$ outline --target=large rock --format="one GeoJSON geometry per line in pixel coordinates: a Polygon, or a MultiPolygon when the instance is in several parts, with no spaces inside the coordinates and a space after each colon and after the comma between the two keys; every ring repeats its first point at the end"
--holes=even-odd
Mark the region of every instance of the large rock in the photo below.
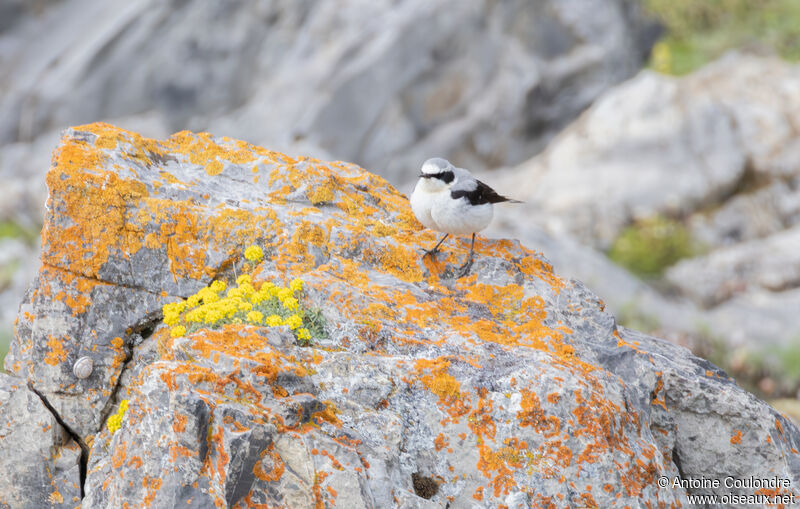
{"type": "MultiPolygon", "coordinates": [[[[775,210],[769,211],[780,224],[798,222],[796,179],[800,174],[800,138],[793,127],[793,119],[800,111],[800,67],[772,58],[733,53],[684,78],[675,78],[647,71],[606,93],[542,153],[513,171],[516,192],[530,200],[532,213],[551,230],[571,232],[584,242],[606,249],[632,220],[659,214],[687,216],[697,212],[721,214],[728,203],[743,211],[747,209],[734,200],[772,184],[789,188],[774,188],[775,210]]],[[[733,231],[714,245],[742,239],[741,231],[733,231]]],[[[753,227],[753,237],[773,232],[753,227]]],[[[740,212],[738,219],[743,225],[749,222],[740,212]]],[[[708,234],[702,240],[714,241],[708,234]]]]}
{"type": "Polygon", "coordinates": [[[578,256],[561,248],[564,257],[552,252],[554,266],[588,281],[603,294],[617,313],[632,307],[634,315],[647,316],[662,329],[680,335],[721,339],[727,348],[740,347],[768,355],[794,348],[800,333],[796,312],[800,303],[800,163],[800,139],[794,121],[800,114],[800,67],[775,58],[732,53],[686,77],[674,78],[647,71],[605,93],[540,155],[494,179],[500,189],[528,203],[499,210],[492,235],[534,240],[542,226],[557,243],[572,245],[571,239],[599,251],[606,251],[626,228],[637,220],[663,215],[683,221],[698,253],[665,272],[668,285],[661,284],[644,293],[662,292],[659,299],[635,300],[627,289],[641,284],[602,263],[584,263],[597,255],[594,251],[578,256]]]}
{"type": "Polygon", "coordinates": [[[0,496],[0,506],[15,508],[39,508],[44,507],[75,508],[81,501],[81,450],[79,445],[62,426],[37,394],[26,387],[24,380],[0,373],[0,459],[0,474],[3,486],[0,496]]]}
{"type": "MultiPolygon", "coordinates": [[[[31,382],[90,451],[83,506],[90,507],[263,504],[272,507],[527,507],[531,505],[637,506],[686,504],[688,494],[754,494],[753,489],[663,487],[658,478],[780,478],[796,487],[800,481],[800,433],[791,422],[742,389],[720,369],[672,344],[617,326],[598,298],[580,283],[559,278],[543,257],[512,241],[478,239],[473,275],[459,280],[452,276],[469,249],[465,239],[448,242],[438,262],[420,256],[436,239],[413,219],[407,200],[383,180],[351,164],[292,158],[233,140],[183,132],[159,143],[100,123],[67,131],[47,178],[51,191],[43,245],[43,268],[20,313],[20,328],[5,368],[31,382]],[[313,338],[311,347],[299,347],[287,328],[238,324],[174,336],[152,309],[160,303],[179,300],[215,279],[229,281],[246,269],[241,252],[249,244],[262,245],[267,257],[252,270],[253,282],[305,280],[305,306],[321,308],[328,336],[313,338]],[[68,379],[76,357],[92,357],[96,369],[86,380],[68,379]],[[119,430],[113,432],[102,424],[123,398],[129,402],[119,430]]],[[[39,485],[23,476],[17,482],[37,491],[39,485]]],[[[792,487],[758,493],[798,494],[792,487]]]]}
{"type": "Polygon", "coordinates": [[[715,250],[709,254],[682,261],[668,270],[665,278],[684,294],[710,308],[740,293],[764,290],[777,293],[800,286],[800,225],[793,228],[781,231],[762,239],[758,239],[715,250]]]}
{"type": "Polygon", "coordinates": [[[551,0],[490,0],[409,1],[399,4],[390,0],[332,2],[283,0],[266,4],[248,2],[106,1],[100,7],[84,0],[59,1],[26,19],[12,6],[21,18],[0,35],[0,63],[5,71],[0,79],[0,144],[28,140],[47,130],[87,122],[153,112],[171,132],[183,128],[215,128],[257,143],[288,148],[299,139],[328,151],[338,158],[356,161],[402,179],[432,152],[482,165],[518,163],[539,149],[547,139],[609,87],[639,70],[658,31],[634,0],[551,0]]]}

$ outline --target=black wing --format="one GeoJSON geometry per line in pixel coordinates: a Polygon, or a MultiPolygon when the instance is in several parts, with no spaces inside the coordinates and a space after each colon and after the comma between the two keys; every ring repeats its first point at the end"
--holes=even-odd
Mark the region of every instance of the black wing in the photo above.
{"type": "Polygon", "coordinates": [[[476,179],[477,187],[472,190],[455,190],[451,191],[451,196],[454,200],[463,197],[467,199],[471,205],[478,205],[490,203],[512,202],[516,203],[520,203],[519,201],[507,198],[499,194],[486,184],[476,179]]]}

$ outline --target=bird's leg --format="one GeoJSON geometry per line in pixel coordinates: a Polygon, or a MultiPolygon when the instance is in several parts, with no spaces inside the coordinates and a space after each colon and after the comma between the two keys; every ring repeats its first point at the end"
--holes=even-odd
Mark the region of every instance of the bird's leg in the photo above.
{"type": "Polygon", "coordinates": [[[475,237],[476,233],[472,233],[472,239],[471,246],[469,256],[467,260],[463,266],[459,270],[459,278],[464,277],[469,274],[471,268],[473,263],[474,247],[475,237]]]}
{"type": "Polygon", "coordinates": [[[423,257],[428,255],[435,256],[439,251],[439,247],[449,235],[450,234],[445,234],[442,238],[436,245],[433,249],[425,251],[423,257]]]}

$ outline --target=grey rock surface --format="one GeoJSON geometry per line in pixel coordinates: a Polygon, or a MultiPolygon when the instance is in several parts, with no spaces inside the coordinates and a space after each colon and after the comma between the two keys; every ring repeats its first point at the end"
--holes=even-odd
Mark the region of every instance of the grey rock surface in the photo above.
{"type": "Polygon", "coordinates": [[[0,145],[33,139],[43,132],[78,124],[148,113],[160,117],[169,130],[209,129],[285,150],[299,139],[330,152],[336,158],[357,161],[400,179],[433,152],[484,166],[522,162],[604,90],[639,70],[659,30],[643,14],[638,3],[630,0],[508,1],[368,2],[279,1],[268,4],[199,2],[109,1],[99,6],[84,0],[53,3],[20,19],[0,35],[0,64],[6,71],[0,81],[0,145]]]}
{"type": "Polygon", "coordinates": [[[281,507],[488,507],[557,503],[595,506],[686,505],[688,493],[752,493],[751,488],[700,490],[659,486],[658,477],[777,477],[797,486],[800,481],[800,432],[789,420],[744,390],[717,367],[668,342],[617,326],[599,298],[580,282],[561,279],[542,256],[513,241],[479,239],[473,275],[459,280],[452,277],[469,248],[464,239],[447,242],[438,262],[419,255],[436,238],[413,219],[406,199],[382,179],[350,164],[295,159],[230,139],[183,133],[159,143],[100,123],[67,131],[49,172],[50,206],[43,241],[43,267],[21,313],[21,326],[6,367],[38,387],[64,422],[74,424],[90,449],[82,507],[154,506],[263,504],[281,507]],[[311,347],[299,346],[288,328],[233,323],[217,330],[177,331],[151,314],[151,304],[182,300],[212,280],[232,280],[248,271],[256,288],[267,280],[281,285],[298,276],[304,281],[303,306],[321,309],[328,337],[313,337],[311,347]],[[90,354],[98,371],[63,402],[72,360],[90,354]],[[53,327],[60,321],[63,327],[97,331],[97,337],[37,335],[36,327],[53,327]],[[265,259],[246,266],[241,252],[252,243],[263,247],[265,259]],[[110,328],[106,322],[111,315],[124,318],[110,328]],[[117,430],[106,417],[120,416],[117,430]]]}
{"type": "Polygon", "coordinates": [[[795,288],[800,287],[800,226],[780,231],[765,238],[753,240],[714,250],[710,254],[681,261],[666,272],[666,279],[684,294],[707,307],[713,307],[737,294],[760,290],[778,293],[795,288]]]}
{"type": "MultiPolygon", "coordinates": [[[[705,212],[715,204],[722,207],[768,185],[789,187],[772,192],[780,197],[773,212],[779,225],[798,221],[795,190],[800,164],[800,138],[793,119],[800,110],[800,67],[775,59],[733,52],[688,76],[678,79],[646,71],[602,96],[583,116],[562,133],[546,151],[518,167],[514,175],[517,192],[529,198],[532,213],[552,231],[572,233],[585,243],[606,249],[629,222],[656,214],[689,216],[705,212]]],[[[749,221],[741,217],[737,220],[744,225],[749,221]]]]}
{"type": "Polygon", "coordinates": [[[535,247],[534,239],[567,246],[547,251],[556,267],[589,283],[606,298],[614,312],[648,317],[660,334],[712,336],[732,348],[743,347],[760,355],[794,347],[800,335],[796,314],[800,284],[800,240],[796,233],[800,215],[800,136],[795,119],[800,115],[800,66],[769,57],[732,53],[684,78],[673,78],[646,71],[606,93],[541,154],[495,178],[498,188],[526,201],[526,205],[499,209],[491,236],[518,238],[535,247]],[[666,271],[666,283],[650,287],[647,299],[633,298],[629,288],[642,286],[636,278],[612,269],[596,256],[611,247],[626,226],[655,215],[676,218],[684,223],[697,248],[696,254],[666,271]],[[581,244],[596,248],[580,255],[581,244]]]}
{"type": "Polygon", "coordinates": [[[79,462],[81,451],[79,446],[59,423],[37,394],[27,388],[24,380],[0,373],[0,459],[0,506],[23,509],[33,509],[45,507],[72,508],[80,504],[81,492],[79,462]]]}

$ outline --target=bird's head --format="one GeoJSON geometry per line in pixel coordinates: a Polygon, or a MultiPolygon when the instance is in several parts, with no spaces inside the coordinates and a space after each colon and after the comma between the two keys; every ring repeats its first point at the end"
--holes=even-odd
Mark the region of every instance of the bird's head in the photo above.
{"type": "Polygon", "coordinates": [[[434,192],[445,189],[451,185],[455,179],[455,168],[450,162],[442,158],[434,158],[424,161],[420,175],[420,184],[427,192],[434,192]]]}

